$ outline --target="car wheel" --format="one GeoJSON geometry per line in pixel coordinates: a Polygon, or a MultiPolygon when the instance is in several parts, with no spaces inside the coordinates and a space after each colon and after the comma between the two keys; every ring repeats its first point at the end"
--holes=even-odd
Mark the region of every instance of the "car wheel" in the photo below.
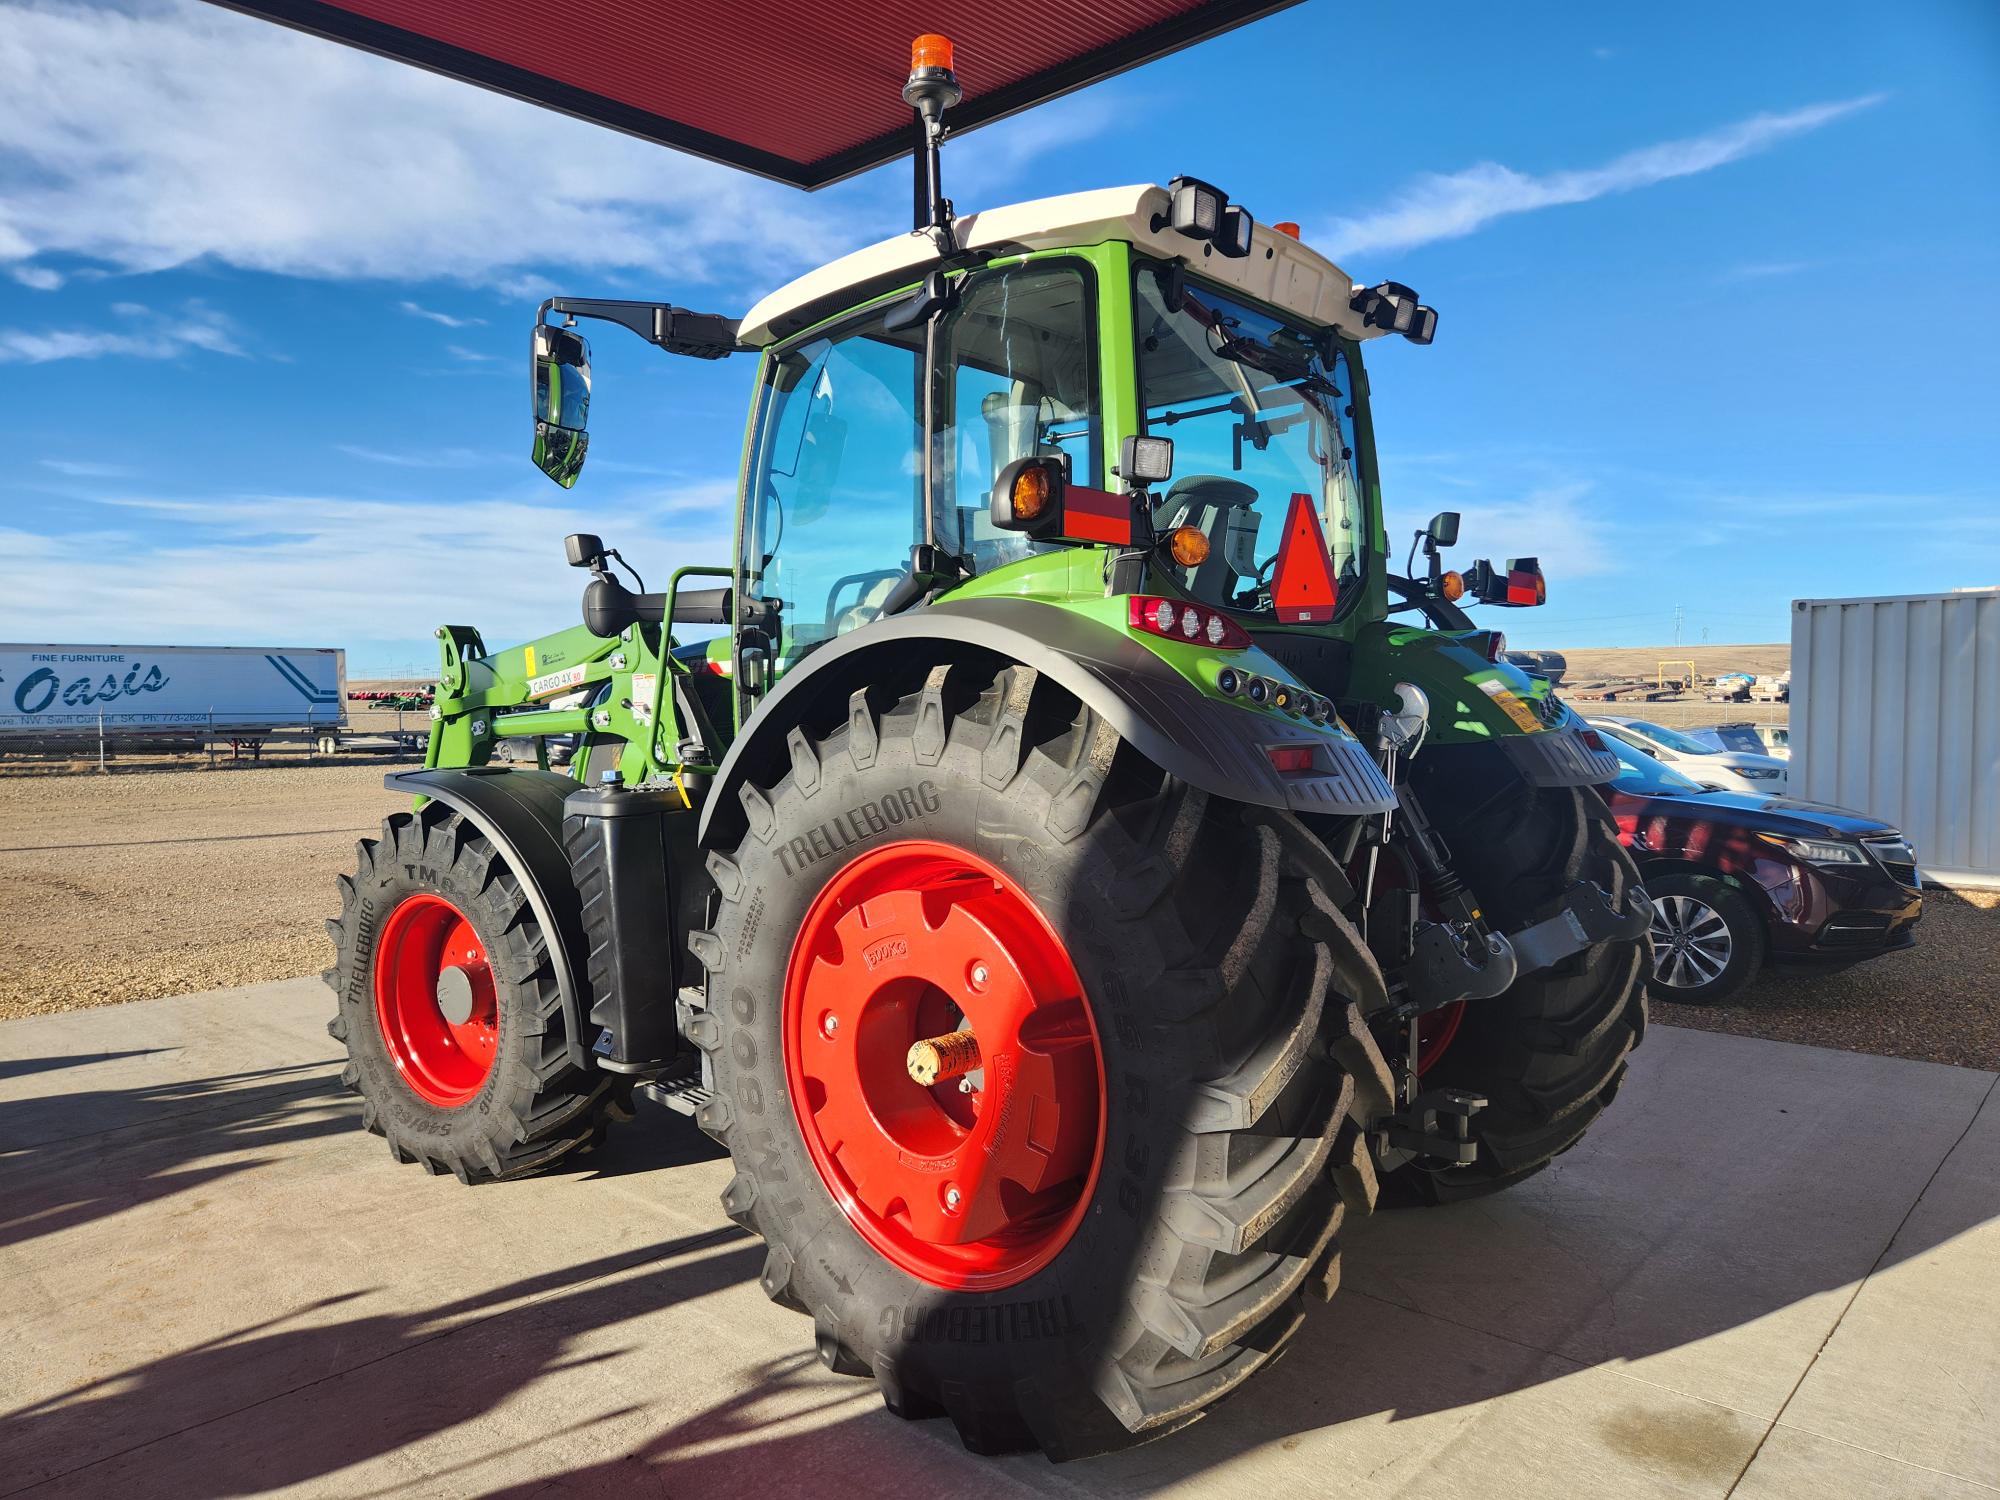
{"type": "Polygon", "coordinates": [[[1653,921],[1654,975],[1649,987],[1654,999],[1686,1004],[1718,1004],[1748,984],[1761,967],[1766,942],[1762,924],[1746,897],[1721,880],[1701,875],[1671,874],[1646,879],[1646,888],[1655,908],[1653,921]]]}

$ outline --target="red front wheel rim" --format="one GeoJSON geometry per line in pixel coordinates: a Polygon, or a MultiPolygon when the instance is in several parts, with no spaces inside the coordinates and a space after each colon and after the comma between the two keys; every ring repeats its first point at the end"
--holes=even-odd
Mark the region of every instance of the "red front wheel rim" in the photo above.
{"type": "Polygon", "coordinates": [[[933,1286],[982,1291],[1017,1284],[1050,1263],[1068,1242],[1088,1208],[1099,1173],[1105,1129],[1104,1071],[1094,1019],[1066,946],[1034,902],[998,868],[962,850],[926,840],[886,845],[857,857],[834,876],[804,918],[788,964],[782,1019],[787,1085],[810,1157],[835,1201],[863,1238],[899,1268],[933,1286]],[[927,1086],[912,1079],[906,1062],[912,1043],[957,1031],[971,1031],[981,1059],[973,1072],[927,1086]]]}
{"type": "Polygon", "coordinates": [[[380,933],[375,970],[375,1006],[381,1034],[390,1059],[407,1085],[424,1101],[443,1108],[462,1107],[480,1092],[492,1070],[498,1047],[498,1006],[485,946],[467,917],[450,901],[431,892],[408,896],[392,910],[380,933]]]}

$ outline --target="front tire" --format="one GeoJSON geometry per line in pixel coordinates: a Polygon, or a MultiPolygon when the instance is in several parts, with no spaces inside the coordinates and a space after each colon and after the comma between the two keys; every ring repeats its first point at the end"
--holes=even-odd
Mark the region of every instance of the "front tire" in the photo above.
{"type": "Polygon", "coordinates": [[[339,1000],[328,1031],[348,1049],[342,1083],[361,1096],[364,1128],[384,1137],[395,1160],[454,1175],[462,1182],[517,1177],[541,1169],[593,1138],[614,1102],[612,1076],[573,1065],[549,946],[514,872],[493,845],[464,819],[433,800],[418,813],[398,812],[385,821],[382,838],[360,841],[356,876],[340,876],[341,914],[326,923],[338,958],[323,976],[339,1000]]]}
{"type": "Polygon", "coordinates": [[[1655,909],[1651,933],[1656,961],[1649,977],[1651,995],[1657,1000],[1690,1005],[1717,1005],[1731,998],[1754,979],[1764,959],[1765,934],[1762,922],[1743,894],[1717,878],[1670,872],[1649,878],[1648,887],[1655,909]]]}
{"type": "Polygon", "coordinates": [[[709,1056],[716,1093],[700,1120],[734,1158],[724,1209],[767,1241],[766,1294],[813,1317],[819,1356],[833,1371],[874,1377],[889,1408],[906,1417],[948,1415],[972,1451],[1038,1449],[1059,1460],[1119,1449],[1184,1426],[1270,1360],[1296,1329],[1306,1293],[1332,1294],[1343,1215],[1374,1202],[1364,1129],[1390,1108],[1390,1079],[1363,1016],[1386,1002],[1379,970],[1340,911],[1345,880],[1297,820],[1218,802],[1161,774],[1072,698],[1025,668],[939,667],[916,692],[855,695],[844,725],[791,733],[789,771],[742,792],[746,831],[708,860],[718,893],[712,929],[692,937],[710,980],[689,1034],[709,1056]],[[925,1087],[898,1073],[907,1046],[963,1019],[980,1044],[979,1115],[947,1084],[925,1087]],[[992,1185],[968,1181],[1032,1139],[1052,1166],[992,1185]],[[1008,1019],[982,996],[975,968],[1035,996],[1008,1019]],[[1069,1083],[1030,1072],[1038,1051],[1072,1060],[1069,1083]],[[960,1214],[982,1213],[977,1228],[938,1207],[961,1184],[960,1214]]]}

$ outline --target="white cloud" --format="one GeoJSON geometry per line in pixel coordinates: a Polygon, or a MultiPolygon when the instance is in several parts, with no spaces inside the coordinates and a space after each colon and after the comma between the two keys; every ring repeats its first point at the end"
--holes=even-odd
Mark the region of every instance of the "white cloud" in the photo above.
{"type": "Polygon", "coordinates": [[[1815,267],[1819,262],[1806,260],[1741,263],[1731,267],[1720,273],[1719,279],[1725,281],[1756,280],[1790,276],[1815,267]]]}
{"type": "Polygon", "coordinates": [[[461,317],[426,308],[413,301],[403,300],[397,303],[401,310],[414,316],[432,321],[449,328],[457,329],[472,326],[485,326],[487,320],[481,318],[461,317]]]}
{"type": "Polygon", "coordinates": [[[486,363],[498,361],[501,356],[471,349],[454,343],[446,345],[446,352],[459,360],[477,363],[486,363]]]}
{"type": "Polygon", "coordinates": [[[62,273],[51,268],[31,265],[22,265],[11,268],[10,274],[15,281],[34,290],[51,291],[59,289],[66,279],[62,273]]]}
{"type": "Polygon", "coordinates": [[[492,456],[473,449],[458,447],[408,451],[389,451],[348,444],[338,444],[338,451],[364,461],[398,467],[425,469],[462,469],[476,467],[492,460],[492,456]]]}
{"type": "Polygon", "coordinates": [[[544,504],[517,499],[368,501],[324,496],[250,495],[199,501],[125,500],[109,507],[106,526],[51,535],[0,528],[0,554],[24,562],[0,602],[0,639],[107,639],[119,636],[133,620],[152,621],[161,637],[196,643],[305,643],[348,647],[351,671],[390,660],[434,661],[430,629],[441,621],[475,624],[494,647],[548,633],[577,621],[582,579],[562,562],[561,537],[572,531],[599,532],[637,563],[655,588],[673,561],[727,561],[731,553],[729,480],[693,487],[714,502],[705,510],[685,510],[661,525],[644,498],[544,504]],[[451,536],[450,567],[388,567],[397,538],[451,536]],[[169,541],[158,540],[161,523],[172,527],[169,541]]]}
{"type": "Polygon", "coordinates": [[[1530,175],[1491,161],[1449,174],[1427,174],[1414,180],[1388,206],[1363,216],[1338,219],[1316,239],[1338,257],[1401,249],[1470,234],[1498,218],[1553,206],[1576,204],[1704,172],[1751,155],[1879,103],[1886,96],[1877,94],[1818,104],[1783,113],[1763,113],[1707,133],[1637,149],[1593,168],[1530,175]]]}
{"type": "Polygon", "coordinates": [[[43,466],[67,477],[94,479],[132,478],[136,471],[126,466],[99,462],[44,458],[38,461],[43,466]]]}
{"type": "Polygon", "coordinates": [[[834,204],[409,67],[190,0],[152,0],[134,13],[58,0],[8,4],[0,51],[0,263],[51,253],[85,257],[127,271],[154,271],[208,258],[241,268],[296,275],[503,282],[545,267],[642,271],[672,282],[771,280],[850,246],[834,204]]]}
{"type": "Polygon", "coordinates": [[[190,302],[177,314],[156,314],[139,304],[119,303],[111,310],[126,322],[123,328],[18,329],[0,327],[0,363],[42,363],[59,360],[119,356],[152,359],[172,359],[196,350],[246,358],[233,319],[199,302],[190,302]]]}

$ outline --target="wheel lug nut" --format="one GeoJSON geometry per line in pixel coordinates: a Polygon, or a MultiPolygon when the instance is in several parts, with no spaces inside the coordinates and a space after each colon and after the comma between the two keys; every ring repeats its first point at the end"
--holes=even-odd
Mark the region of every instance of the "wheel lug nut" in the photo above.
{"type": "Polygon", "coordinates": [[[838,1018],[833,1012],[829,1011],[823,1014],[821,1021],[822,1034],[830,1038],[838,1032],[838,1018]]]}
{"type": "Polygon", "coordinates": [[[963,1094],[972,1094],[975,1090],[974,1084],[969,1076],[963,1077],[959,1080],[958,1089],[963,1094]]]}
{"type": "Polygon", "coordinates": [[[970,980],[974,989],[982,989],[990,982],[990,971],[984,963],[976,963],[970,971],[970,980]]]}
{"type": "Polygon", "coordinates": [[[943,1200],[946,1210],[956,1212],[960,1206],[962,1200],[960,1190],[954,1185],[947,1185],[943,1195],[943,1200]]]}

